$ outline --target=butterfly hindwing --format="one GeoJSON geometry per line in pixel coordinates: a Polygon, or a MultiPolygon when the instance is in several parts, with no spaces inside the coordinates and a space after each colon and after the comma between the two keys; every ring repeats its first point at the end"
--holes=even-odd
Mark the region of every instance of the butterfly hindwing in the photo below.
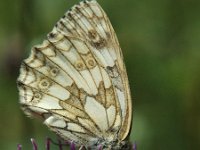
{"type": "Polygon", "coordinates": [[[127,76],[120,47],[114,31],[107,16],[99,4],[95,0],[79,2],[81,4],[76,5],[59,20],[53,29],[48,35],[41,45],[34,46],[28,59],[23,62],[18,80],[18,85],[20,93],[20,102],[27,113],[34,115],[35,113],[43,117],[45,125],[65,139],[72,140],[79,144],[90,145],[97,143],[100,139],[104,139],[108,142],[117,140],[122,141],[126,138],[130,130],[132,115],[132,111],[130,94],[127,76]]]}

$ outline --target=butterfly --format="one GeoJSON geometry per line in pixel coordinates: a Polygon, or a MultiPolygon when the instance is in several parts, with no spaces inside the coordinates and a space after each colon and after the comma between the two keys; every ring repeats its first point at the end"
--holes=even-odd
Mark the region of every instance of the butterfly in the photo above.
{"type": "Polygon", "coordinates": [[[99,144],[105,149],[125,149],[128,144],[128,139],[131,128],[132,116],[132,106],[130,90],[125,66],[123,60],[123,55],[113,28],[106,14],[96,0],[85,0],[74,6],[68,11],[64,15],[56,24],[42,44],[34,46],[29,57],[23,61],[20,70],[20,74],[17,81],[18,85],[21,107],[27,115],[42,118],[45,124],[54,132],[64,139],[73,141],[79,145],[83,145],[94,150],[99,144]]]}

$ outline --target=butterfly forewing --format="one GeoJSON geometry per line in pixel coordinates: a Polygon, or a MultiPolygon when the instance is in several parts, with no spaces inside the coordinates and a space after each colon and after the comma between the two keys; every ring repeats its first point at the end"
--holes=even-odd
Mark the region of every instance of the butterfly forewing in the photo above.
{"type": "Polygon", "coordinates": [[[131,100],[127,76],[120,47],[114,31],[110,22],[104,11],[96,1],[93,0],[81,2],[65,14],[57,23],[53,29],[48,35],[41,45],[34,46],[28,59],[24,60],[21,67],[20,75],[18,79],[18,86],[20,93],[20,102],[27,114],[42,116],[46,125],[52,130],[65,139],[74,141],[79,144],[87,146],[92,146],[96,144],[102,144],[117,141],[118,144],[127,138],[130,129],[132,116],[132,109],[131,100]]]}

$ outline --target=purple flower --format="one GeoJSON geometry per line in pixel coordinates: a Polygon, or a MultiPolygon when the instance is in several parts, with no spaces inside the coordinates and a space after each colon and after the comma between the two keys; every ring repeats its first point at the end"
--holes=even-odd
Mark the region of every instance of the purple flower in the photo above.
{"type": "MultiPolygon", "coordinates": [[[[58,143],[53,142],[50,138],[47,138],[46,141],[45,146],[45,150],[50,150],[51,146],[51,144],[57,145],[59,148],[59,150],[63,150],[63,146],[69,146],[70,148],[70,150],[76,150],[76,147],[74,142],[65,142],[64,144],[59,140],[58,139],[58,143]]],[[[32,138],[31,137],[31,141],[33,148],[33,150],[38,150],[38,146],[36,141],[32,138]]],[[[22,150],[22,145],[20,144],[17,145],[17,150],[22,150]]],[[[80,150],[83,149],[84,146],[81,146],[80,150]]]]}
{"type": "Polygon", "coordinates": [[[137,150],[137,146],[135,142],[133,145],[133,149],[132,147],[133,150],[137,150]]]}
{"type": "MultiPolygon", "coordinates": [[[[72,141],[63,143],[59,140],[58,139],[58,143],[54,142],[49,138],[47,138],[46,141],[45,146],[45,150],[50,150],[51,144],[57,145],[59,148],[59,150],[63,150],[63,146],[69,146],[70,148],[70,150],[76,150],[76,146],[74,142],[72,141]]],[[[38,146],[36,142],[33,138],[31,138],[31,142],[33,147],[33,150],[38,150],[38,146]]],[[[22,145],[20,144],[17,145],[17,150],[22,150],[22,145]]],[[[137,148],[136,144],[137,143],[133,144],[132,149],[133,150],[137,150],[137,148]]],[[[101,145],[99,145],[98,148],[98,150],[103,150],[103,146],[101,145]]],[[[84,150],[85,148],[85,146],[81,146],[79,149],[80,150],[84,150]]]]}
{"type": "Polygon", "coordinates": [[[22,145],[18,144],[17,146],[17,150],[22,150],[22,145]]]}

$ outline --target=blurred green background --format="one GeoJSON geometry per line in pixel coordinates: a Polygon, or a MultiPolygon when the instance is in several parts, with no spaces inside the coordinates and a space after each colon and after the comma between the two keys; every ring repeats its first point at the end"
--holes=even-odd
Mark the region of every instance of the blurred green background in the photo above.
{"type": "MultiPolygon", "coordinates": [[[[99,0],[99,2],[107,13],[111,21],[118,36],[123,52],[127,68],[132,93],[134,114],[131,136],[131,140],[137,142],[138,150],[197,150],[200,146],[200,16],[200,1],[196,0],[99,0]]],[[[44,141],[47,135],[56,140],[56,136],[53,134],[43,125],[39,121],[27,118],[19,108],[18,99],[18,92],[16,86],[16,79],[19,73],[18,71],[21,60],[27,57],[32,46],[42,42],[46,35],[53,27],[56,22],[64,13],[68,9],[74,4],[78,2],[77,0],[5,0],[0,2],[0,108],[0,150],[12,150],[16,149],[17,142],[23,144],[25,150],[31,149],[30,138],[35,138],[39,144],[41,149],[44,149],[44,141]]]]}

